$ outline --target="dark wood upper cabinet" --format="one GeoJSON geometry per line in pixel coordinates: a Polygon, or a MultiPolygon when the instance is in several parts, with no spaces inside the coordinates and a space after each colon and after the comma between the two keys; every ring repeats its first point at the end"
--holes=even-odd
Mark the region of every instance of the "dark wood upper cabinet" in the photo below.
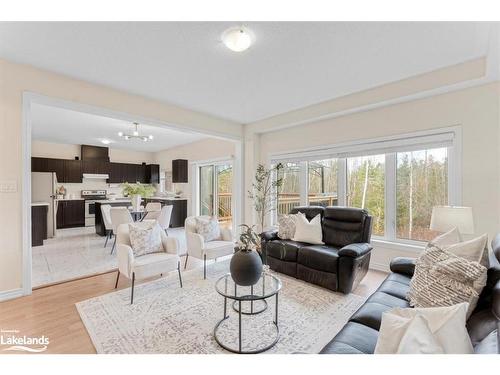
{"type": "Polygon", "coordinates": [[[126,182],[133,183],[139,182],[144,183],[159,183],[159,165],[155,164],[146,165],[142,164],[114,163],[92,160],[72,160],[32,157],[31,163],[32,165],[32,172],[56,172],[58,183],[82,183],[82,174],[109,174],[108,183],[122,183],[126,182]]]}
{"type": "Polygon", "coordinates": [[[83,160],[82,163],[82,173],[91,174],[109,174],[110,168],[110,164],[111,163],[107,162],[92,160],[83,160]]]}
{"type": "Polygon", "coordinates": [[[81,159],[84,161],[92,160],[96,161],[109,162],[109,148],[107,147],[94,146],[86,145],[82,145],[81,148],[81,159]]]}
{"type": "Polygon", "coordinates": [[[82,162],[79,160],[64,160],[64,179],[58,182],[75,183],[81,183],[82,181],[82,162]]]}
{"type": "Polygon", "coordinates": [[[172,160],[172,182],[175,183],[187,183],[188,181],[188,160],[182,159],[175,159],[177,160],[172,160]]]}
{"type": "Polygon", "coordinates": [[[159,184],[160,180],[160,166],[157,164],[150,164],[146,166],[146,181],[147,181],[152,184],[159,184]]]}

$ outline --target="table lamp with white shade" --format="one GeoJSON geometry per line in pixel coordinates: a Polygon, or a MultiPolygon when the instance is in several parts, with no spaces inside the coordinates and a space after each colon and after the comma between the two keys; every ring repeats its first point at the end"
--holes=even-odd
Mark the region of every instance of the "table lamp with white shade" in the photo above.
{"type": "Polygon", "coordinates": [[[457,228],[460,234],[474,234],[474,226],[472,209],[471,207],[449,206],[434,206],[432,212],[430,225],[430,229],[439,232],[446,232],[455,227],[457,228]]]}

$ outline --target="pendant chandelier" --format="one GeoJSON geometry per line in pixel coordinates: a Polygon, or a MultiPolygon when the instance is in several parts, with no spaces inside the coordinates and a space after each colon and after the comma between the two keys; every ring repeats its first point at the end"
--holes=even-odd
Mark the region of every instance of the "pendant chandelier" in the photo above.
{"type": "Polygon", "coordinates": [[[144,135],[140,135],[138,128],[139,124],[140,123],[135,122],[133,123],[134,127],[134,131],[130,134],[126,134],[122,132],[118,132],[118,136],[126,140],[137,139],[139,139],[145,142],[151,141],[154,137],[151,134],[146,136],[144,135]]]}

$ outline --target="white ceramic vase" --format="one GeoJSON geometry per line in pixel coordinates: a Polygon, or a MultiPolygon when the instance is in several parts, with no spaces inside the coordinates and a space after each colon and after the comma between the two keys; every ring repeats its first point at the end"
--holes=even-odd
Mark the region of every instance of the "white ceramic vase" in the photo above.
{"type": "Polygon", "coordinates": [[[142,199],[140,195],[135,195],[133,196],[132,197],[132,206],[134,211],[137,212],[139,211],[141,204],[142,199]]]}

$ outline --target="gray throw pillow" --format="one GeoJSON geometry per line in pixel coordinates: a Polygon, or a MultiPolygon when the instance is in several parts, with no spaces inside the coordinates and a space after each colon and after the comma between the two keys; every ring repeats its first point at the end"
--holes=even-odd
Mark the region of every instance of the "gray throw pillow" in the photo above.
{"type": "Polygon", "coordinates": [[[296,229],[297,214],[279,214],[278,217],[278,237],[283,240],[290,239],[294,237],[296,229]]]}

